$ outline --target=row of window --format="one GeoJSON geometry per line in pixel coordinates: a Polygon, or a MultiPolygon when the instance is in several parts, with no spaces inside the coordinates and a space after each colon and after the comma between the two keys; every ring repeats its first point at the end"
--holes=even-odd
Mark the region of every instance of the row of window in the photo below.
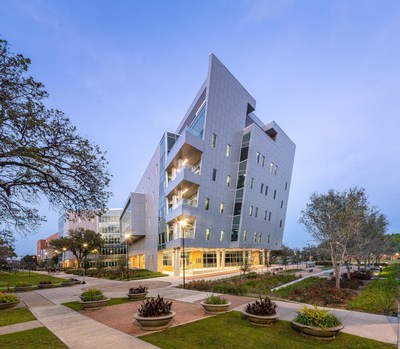
{"type": "MultiPolygon", "coordinates": [[[[263,168],[265,165],[266,159],[264,155],[263,155],[259,152],[257,152],[256,155],[256,163],[261,165],[263,168]]],[[[270,162],[269,172],[272,174],[277,175],[278,167],[274,162],[270,162]]]]}
{"type": "MultiPolygon", "coordinates": [[[[212,148],[215,148],[217,143],[217,135],[214,133],[212,133],[211,144],[212,148]]],[[[230,157],[231,155],[231,144],[228,143],[226,147],[226,154],[225,152],[226,157],[230,157]]]]}
{"type": "MultiPolygon", "coordinates": [[[[258,243],[256,242],[261,243],[262,241],[262,233],[254,233],[253,236],[253,242],[258,243]]],[[[210,240],[211,230],[207,228],[206,231],[205,239],[208,240],[210,240]]],[[[225,233],[222,229],[220,232],[220,242],[224,241],[225,235],[225,233]]],[[[243,241],[247,241],[248,237],[248,233],[245,229],[243,232],[243,241]]],[[[270,234],[268,234],[267,238],[267,242],[269,245],[270,241],[270,234]]],[[[282,219],[280,222],[280,227],[282,224],[282,219]]]]}

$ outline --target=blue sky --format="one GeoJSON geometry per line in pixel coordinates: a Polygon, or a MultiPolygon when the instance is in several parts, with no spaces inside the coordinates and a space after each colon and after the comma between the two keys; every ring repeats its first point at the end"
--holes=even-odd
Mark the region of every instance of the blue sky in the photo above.
{"type": "MultiPolygon", "coordinates": [[[[83,1],[73,0],[55,1],[1,0],[0,5],[0,35],[10,43],[14,52],[19,52],[32,59],[31,72],[36,80],[43,82],[51,96],[47,105],[63,110],[83,134],[107,151],[113,177],[111,190],[115,193],[109,203],[109,207],[121,207],[138,182],[163,132],[175,130],[207,74],[208,55],[213,52],[257,100],[256,114],[265,122],[274,119],[296,143],[297,149],[284,237],[284,243],[292,247],[305,245],[311,238],[297,221],[312,191],[324,192],[331,188],[341,190],[354,186],[365,187],[371,203],[377,206],[387,215],[390,222],[389,232],[400,232],[399,202],[400,138],[400,1],[306,1],[279,0],[137,1],[83,1]]],[[[57,214],[42,203],[41,210],[49,219],[37,234],[18,238],[16,245],[19,256],[35,252],[35,241],[57,232],[57,214]]]]}

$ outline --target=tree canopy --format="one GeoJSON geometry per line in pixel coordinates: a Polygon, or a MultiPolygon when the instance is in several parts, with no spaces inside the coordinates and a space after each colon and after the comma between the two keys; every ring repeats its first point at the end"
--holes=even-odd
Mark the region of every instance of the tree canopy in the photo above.
{"type": "Polygon", "coordinates": [[[58,239],[50,241],[50,245],[55,249],[62,251],[65,249],[73,253],[77,260],[79,266],[80,266],[83,258],[84,258],[95,250],[99,250],[105,243],[105,241],[100,233],[97,233],[92,230],[80,227],[81,228],[71,229],[70,228],[68,237],[62,237],[58,239]]]}
{"type": "Polygon", "coordinates": [[[105,153],[87,139],[78,135],[77,130],[62,111],[49,108],[44,103],[48,95],[42,83],[36,81],[27,74],[31,60],[20,54],[12,53],[6,40],[0,40],[0,233],[9,237],[15,230],[24,233],[37,230],[43,220],[35,206],[41,198],[46,197],[53,208],[83,216],[91,215],[93,211],[105,209],[110,194],[107,190],[110,179],[105,153]]]}

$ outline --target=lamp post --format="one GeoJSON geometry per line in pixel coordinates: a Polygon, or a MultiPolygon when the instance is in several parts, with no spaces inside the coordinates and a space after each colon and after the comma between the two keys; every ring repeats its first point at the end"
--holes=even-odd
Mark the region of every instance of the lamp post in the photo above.
{"type": "Polygon", "coordinates": [[[65,253],[67,249],[65,248],[67,247],[64,247],[62,248],[63,252],[62,263],[63,261],[62,265],[63,263],[63,268],[65,268],[65,253]]]}
{"type": "Polygon", "coordinates": [[[47,271],[48,268],[48,264],[47,259],[48,253],[46,250],[45,255],[45,265],[47,272],[48,270],[47,271]]]}
{"type": "Polygon", "coordinates": [[[127,281],[129,281],[129,255],[128,244],[128,240],[130,236],[130,234],[126,234],[124,235],[126,240],[125,239],[126,243],[126,263],[127,277],[127,281]]]}
{"type": "Polygon", "coordinates": [[[84,257],[85,257],[84,260],[84,266],[83,275],[83,279],[82,283],[85,284],[86,282],[85,283],[86,270],[87,254],[87,249],[88,245],[89,244],[85,243],[83,245],[84,249],[85,247],[84,252],[85,252],[84,257]]]}
{"type": "Polygon", "coordinates": [[[182,251],[183,257],[182,261],[183,271],[183,289],[185,289],[185,233],[185,228],[187,224],[187,220],[182,220],[181,222],[180,220],[180,225],[182,232],[182,251]]]}

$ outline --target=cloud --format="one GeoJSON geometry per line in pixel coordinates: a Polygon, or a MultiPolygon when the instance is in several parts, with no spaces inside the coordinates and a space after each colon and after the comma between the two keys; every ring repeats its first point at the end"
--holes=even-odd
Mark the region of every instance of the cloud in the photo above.
{"type": "Polygon", "coordinates": [[[249,9],[240,22],[242,24],[258,24],[266,20],[275,19],[280,17],[284,14],[289,11],[295,2],[295,0],[256,0],[254,1],[247,1],[246,4],[248,4],[249,9]]]}

